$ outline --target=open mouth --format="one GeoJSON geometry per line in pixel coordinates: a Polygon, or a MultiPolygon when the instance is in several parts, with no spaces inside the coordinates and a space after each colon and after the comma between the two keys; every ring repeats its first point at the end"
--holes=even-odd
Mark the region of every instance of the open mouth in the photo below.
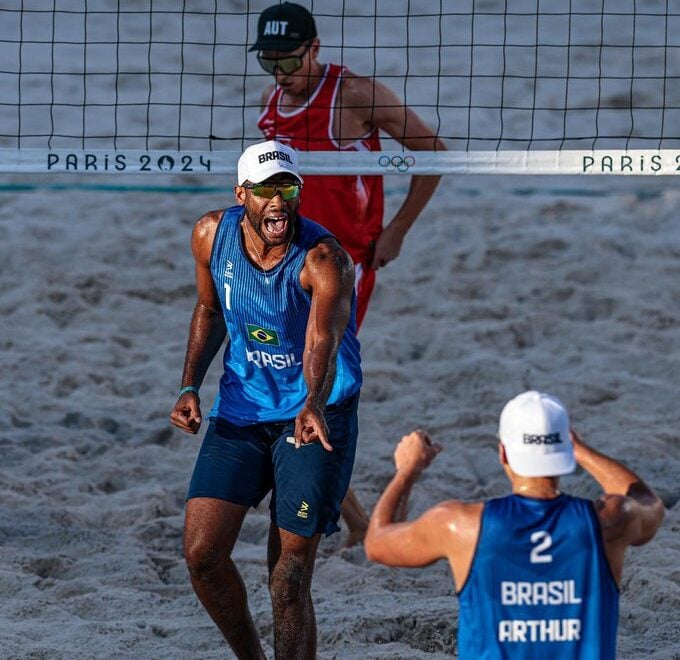
{"type": "Polygon", "coordinates": [[[281,215],[265,218],[263,225],[265,233],[270,239],[275,240],[285,238],[288,226],[288,219],[287,215],[281,215]]]}

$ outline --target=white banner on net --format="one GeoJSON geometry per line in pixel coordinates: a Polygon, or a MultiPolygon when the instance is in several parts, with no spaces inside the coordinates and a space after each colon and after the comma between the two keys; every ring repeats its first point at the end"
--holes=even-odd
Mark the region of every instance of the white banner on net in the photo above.
{"type": "MultiPolygon", "coordinates": [[[[447,174],[510,174],[667,175],[680,174],[680,150],[527,151],[369,152],[300,152],[301,174],[352,174],[373,175],[396,174],[416,175],[447,174]]],[[[161,174],[236,174],[236,165],[240,151],[188,151],[90,150],[0,149],[0,172],[48,173],[161,174]]]]}

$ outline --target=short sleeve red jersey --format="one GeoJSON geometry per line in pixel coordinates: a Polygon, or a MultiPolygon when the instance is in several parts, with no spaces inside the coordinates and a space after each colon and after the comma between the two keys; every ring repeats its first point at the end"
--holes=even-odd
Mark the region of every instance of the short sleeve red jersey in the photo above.
{"type": "MultiPolygon", "coordinates": [[[[366,263],[372,256],[373,246],[382,229],[384,203],[382,176],[332,175],[304,176],[305,183],[301,198],[300,213],[322,225],[332,232],[356,263],[366,263]]],[[[281,107],[282,88],[274,89],[258,121],[258,126],[267,139],[276,139],[301,151],[380,151],[380,143],[377,128],[347,145],[340,145],[333,134],[334,112],[336,99],[344,68],[334,64],[327,64],[320,82],[310,98],[304,105],[289,111],[281,107]]]]}

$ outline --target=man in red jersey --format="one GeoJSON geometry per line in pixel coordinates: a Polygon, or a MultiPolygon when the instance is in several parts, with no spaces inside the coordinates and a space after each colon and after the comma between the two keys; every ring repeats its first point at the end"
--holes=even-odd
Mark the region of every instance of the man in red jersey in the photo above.
{"type": "MultiPolygon", "coordinates": [[[[262,97],[263,110],[257,124],[267,139],[275,139],[301,151],[380,151],[379,131],[383,130],[409,150],[447,150],[443,143],[428,126],[389,89],[373,78],[358,76],[343,66],[318,62],[320,44],[313,15],[299,4],[284,2],[265,9],[259,17],[257,42],[249,50],[258,52],[258,60],[263,69],[274,76],[276,82],[264,90],[262,97]]],[[[299,212],[330,230],[355,263],[355,284],[357,292],[357,329],[361,326],[375,282],[375,271],[398,257],[405,236],[435,191],[440,176],[413,176],[405,200],[391,221],[383,228],[384,198],[382,176],[344,175],[307,176],[299,212]]],[[[368,518],[351,487],[342,505],[342,515],[349,528],[348,546],[363,539],[368,523],[368,518]]]]}
{"type": "MultiPolygon", "coordinates": [[[[250,50],[258,52],[258,59],[263,69],[275,76],[275,83],[264,90],[262,98],[263,111],[257,124],[267,139],[276,139],[301,151],[380,151],[379,131],[383,130],[410,150],[446,150],[445,146],[428,126],[387,87],[372,78],[359,76],[338,64],[322,64],[318,60],[320,45],[313,16],[306,8],[294,3],[284,2],[265,9],[259,17],[257,41],[250,50]]],[[[305,177],[305,192],[299,213],[318,222],[331,231],[352,258],[356,269],[357,305],[357,325],[361,326],[375,282],[375,271],[399,256],[404,237],[433,194],[440,178],[436,176],[413,176],[406,199],[390,222],[383,228],[383,189],[381,176],[325,175],[305,177]]]]}

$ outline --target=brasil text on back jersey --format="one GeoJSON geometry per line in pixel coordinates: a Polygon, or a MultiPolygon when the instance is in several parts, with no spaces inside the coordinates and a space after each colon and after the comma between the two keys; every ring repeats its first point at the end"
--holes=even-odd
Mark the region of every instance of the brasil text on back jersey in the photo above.
{"type": "Polygon", "coordinates": [[[478,542],[469,575],[459,594],[460,607],[458,644],[460,659],[615,660],[618,613],[618,590],[605,555],[600,526],[591,502],[563,494],[553,499],[536,499],[511,495],[485,502],[478,542]]]}

